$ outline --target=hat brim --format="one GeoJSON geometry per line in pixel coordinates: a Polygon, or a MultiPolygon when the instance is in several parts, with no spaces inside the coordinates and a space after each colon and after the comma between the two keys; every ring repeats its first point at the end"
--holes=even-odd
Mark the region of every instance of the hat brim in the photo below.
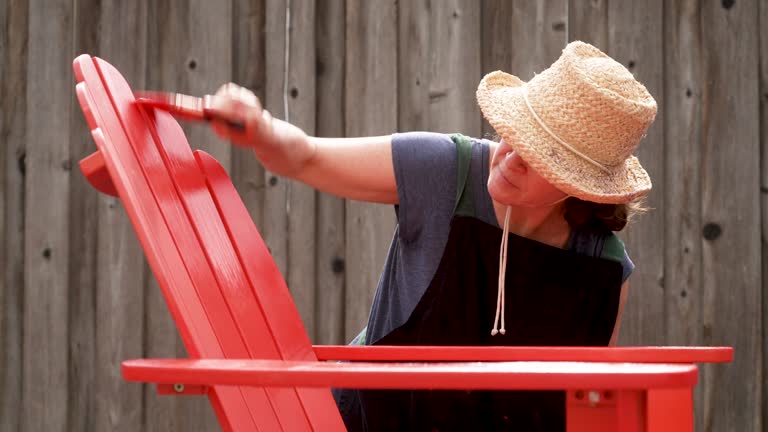
{"type": "Polygon", "coordinates": [[[561,144],[540,126],[527,107],[523,95],[525,82],[513,75],[498,71],[487,74],[479,84],[476,95],[479,106],[484,116],[500,137],[510,144],[535,171],[554,186],[567,194],[587,201],[617,204],[628,202],[650,191],[652,184],[648,174],[635,156],[631,156],[618,166],[610,167],[610,174],[596,166],[561,144]]]}

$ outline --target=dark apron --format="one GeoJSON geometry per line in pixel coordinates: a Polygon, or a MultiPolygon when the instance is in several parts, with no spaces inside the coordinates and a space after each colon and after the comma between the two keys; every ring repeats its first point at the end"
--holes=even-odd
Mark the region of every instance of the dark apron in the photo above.
{"type": "MultiPolygon", "coordinates": [[[[506,335],[491,336],[496,307],[499,252],[502,230],[474,218],[456,216],[452,221],[449,239],[441,262],[429,287],[407,322],[377,342],[376,345],[561,346],[604,346],[609,343],[617,316],[622,274],[621,263],[584,255],[550,246],[513,234],[509,234],[506,282],[506,335]]],[[[343,413],[350,429],[374,431],[565,431],[565,392],[539,391],[436,391],[366,390],[358,392],[360,413],[343,413]]]]}

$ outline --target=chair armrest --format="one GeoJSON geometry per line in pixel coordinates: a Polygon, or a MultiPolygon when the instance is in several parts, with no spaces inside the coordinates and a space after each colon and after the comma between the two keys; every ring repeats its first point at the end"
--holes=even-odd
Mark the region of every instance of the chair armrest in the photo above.
{"type": "MultiPolygon", "coordinates": [[[[117,197],[118,193],[107,169],[103,154],[99,150],[82,159],[79,164],[81,171],[91,185],[100,192],[117,197]]],[[[94,134],[94,139],[104,139],[100,134],[94,134]]]]}
{"type": "Polygon", "coordinates": [[[268,387],[318,387],[400,389],[532,390],[563,390],[583,388],[598,389],[622,389],[691,388],[697,382],[697,367],[692,365],[570,362],[421,363],[350,363],[302,361],[209,359],[200,360],[182,359],[140,359],[124,361],[122,365],[123,377],[129,381],[151,382],[163,384],[230,385],[268,387]]]}
{"type": "Polygon", "coordinates": [[[733,361],[733,347],[675,347],[671,346],[649,347],[490,347],[464,346],[358,346],[336,345],[314,345],[313,349],[319,360],[380,361],[566,361],[589,362],[674,363],[727,363],[733,361]]]}

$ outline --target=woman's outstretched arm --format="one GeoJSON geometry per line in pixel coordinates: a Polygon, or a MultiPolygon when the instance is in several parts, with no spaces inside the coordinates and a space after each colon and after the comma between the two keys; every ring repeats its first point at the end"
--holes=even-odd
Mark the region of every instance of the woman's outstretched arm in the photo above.
{"type": "Polygon", "coordinates": [[[212,100],[212,107],[224,117],[244,124],[244,130],[233,129],[221,121],[213,122],[213,129],[219,136],[236,144],[253,149],[256,157],[267,169],[279,175],[300,181],[319,190],[349,199],[382,203],[397,204],[398,199],[392,159],[391,136],[351,138],[320,138],[308,136],[304,131],[294,125],[272,117],[261,105],[253,93],[232,83],[221,87],[212,100]]]}

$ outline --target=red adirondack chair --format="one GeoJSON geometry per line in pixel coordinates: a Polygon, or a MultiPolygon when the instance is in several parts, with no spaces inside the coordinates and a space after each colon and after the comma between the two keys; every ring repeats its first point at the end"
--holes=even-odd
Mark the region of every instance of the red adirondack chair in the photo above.
{"type": "Polygon", "coordinates": [[[82,55],[74,61],[77,95],[98,150],[80,162],[82,172],[97,190],[121,198],[191,358],[123,361],[123,375],[126,380],[158,383],[161,394],[207,395],[224,431],[340,431],[345,430],[329,387],[423,389],[566,390],[568,431],[690,431],[693,427],[692,389],[697,379],[696,362],[728,362],[733,357],[731,348],[640,347],[626,348],[375,347],[312,346],[285,283],[224,169],[208,153],[192,152],[178,123],[167,113],[139,108],[127,83],[115,68],[100,59],[82,55]]]}

